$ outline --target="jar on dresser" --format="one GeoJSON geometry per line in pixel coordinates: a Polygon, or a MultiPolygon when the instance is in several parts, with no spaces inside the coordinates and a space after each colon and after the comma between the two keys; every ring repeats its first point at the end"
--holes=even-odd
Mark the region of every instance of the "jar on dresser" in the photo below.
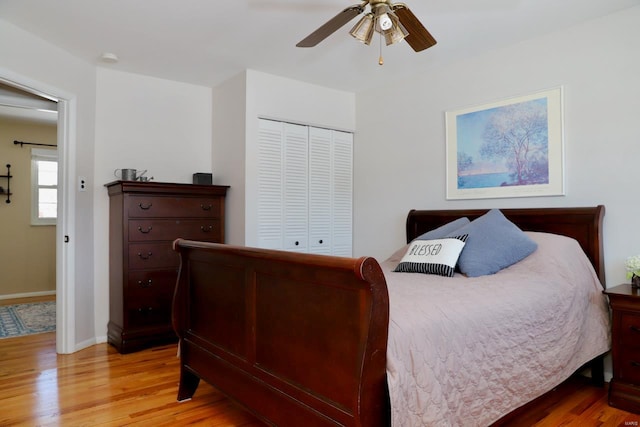
{"type": "Polygon", "coordinates": [[[108,341],[122,353],[127,353],[176,339],[171,322],[171,307],[179,263],[179,257],[172,247],[172,242],[177,238],[224,243],[225,199],[227,186],[128,181],[116,181],[106,184],[110,200],[109,223],[109,308],[108,341]]]}

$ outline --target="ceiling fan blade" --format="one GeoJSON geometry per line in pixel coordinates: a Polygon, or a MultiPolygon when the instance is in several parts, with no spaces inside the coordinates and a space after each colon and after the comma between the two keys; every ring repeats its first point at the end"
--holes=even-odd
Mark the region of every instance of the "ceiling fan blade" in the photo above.
{"type": "Polygon", "coordinates": [[[404,40],[417,52],[424,50],[435,45],[437,42],[406,5],[399,3],[392,5],[393,11],[396,15],[409,34],[404,40]]]}
{"type": "Polygon", "coordinates": [[[364,11],[365,2],[364,4],[350,6],[339,13],[308,36],[295,45],[298,47],[311,47],[315,46],[355,17],[364,11]]]}

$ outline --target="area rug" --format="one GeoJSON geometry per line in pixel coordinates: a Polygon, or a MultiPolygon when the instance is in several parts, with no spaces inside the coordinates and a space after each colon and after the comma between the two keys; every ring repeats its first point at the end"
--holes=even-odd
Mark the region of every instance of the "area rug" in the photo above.
{"type": "Polygon", "coordinates": [[[0,339],[40,333],[54,331],[56,326],[56,305],[55,301],[49,301],[47,302],[20,304],[5,306],[0,306],[0,339]]]}

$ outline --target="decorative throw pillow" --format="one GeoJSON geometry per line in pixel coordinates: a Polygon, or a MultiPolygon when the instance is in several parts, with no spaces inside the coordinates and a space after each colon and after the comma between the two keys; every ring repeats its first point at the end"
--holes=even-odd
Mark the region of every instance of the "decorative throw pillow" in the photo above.
{"type": "Polygon", "coordinates": [[[460,228],[470,223],[470,220],[466,217],[461,217],[437,228],[429,231],[419,236],[415,240],[425,240],[440,239],[448,236],[455,231],[460,228]]]}
{"type": "Polygon", "coordinates": [[[466,235],[430,240],[415,240],[411,242],[406,253],[400,262],[394,270],[394,272],[408,272],[430,274],[452,277],[460,254],[465,245],[466,235]]]}
{"type": "MultiPolygon", "coordinates": [[[[467,217],[461,217],[437,228],[431,230],[413,239],[413,241],[418,240],[425,240],[440,239],[445,237],[452,232],[471,222],[467,217]]],[[[398,249],[389,257],[384,261],[389,262],[399,262],[407,251],[409,244],[407,244],[398,249]]]]}
{"type": "Polygon", "coordinates": [[[525,258],[537,249],[537,244],[513,223],[506,218],[502,212],[494,208],[485,214],[459,229],[455,230],[455,234],[467,234],[468,236],[464,249],[460,255],[458,262],[458,267],[461,272],[471,277],[493,274],[525,258]]]}

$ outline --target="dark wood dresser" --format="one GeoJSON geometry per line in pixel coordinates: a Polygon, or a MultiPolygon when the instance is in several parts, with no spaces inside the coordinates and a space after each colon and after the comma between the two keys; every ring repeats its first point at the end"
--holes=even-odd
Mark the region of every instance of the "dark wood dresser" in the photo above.
{"type": "Polygon", "coordinates": [[[631,284],[624,284],[606,290],[612,310],[612,353],[613,377],[610,382],[609,391],[609,404],[614,407],[640,414],[640,293],[638,289],[634,289],[631,284]]]}
{"type": "Polygon", "coordinates": [[[110,273],[108,342],[113,345],[123,354],[176,339],[171,322],[171,308],[180,256],[172,250],[172,242],[177,238],[224,243],[225,196],[229,186],[200,185],[128,181],[116,181],[106,185],[110,199],[109,251],[110,273]]]}

